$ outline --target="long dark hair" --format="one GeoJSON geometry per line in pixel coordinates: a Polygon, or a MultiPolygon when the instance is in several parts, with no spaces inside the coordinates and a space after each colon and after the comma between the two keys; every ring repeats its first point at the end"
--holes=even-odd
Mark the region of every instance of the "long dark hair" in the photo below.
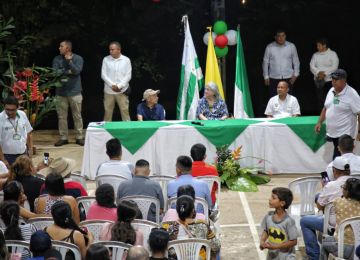
{"type": "Polygon", "coordinates": [[[0,259],[7,259],[8,253],[7,247],[5,242],[5,238],[3,233],[0,229],[0,259]]]}
{"type": "MultiPolygon", "coordinates": [[[[51,208],[51,214],[54,220],[54,223],[58,226],[65,229],[71,229],[76,230],[85,235],[87,234],[86,232],[79,227],[73,219],[72,217],[72,213],[71,208],[69,204],[63,201],[57,201],[51,208]]],[[[87,240],[84,236],[85,240],[85,241],[87,245],[87,240]]]]}
{"type": "Polygon", "coordinates": [[[0,214],[3,221],[6,226],[6,229],[4,234],[6,240],[23,240],[23,237],[21,233],[21,229],[19,227],[19,219],[20,209],[18,204],[14,201],[5,201],[1,203],[0,208],[0,214]]]}
{"type": "Polygon", "coordinates": [[[134,245],[134,244],[136,240],[136,234],[135,230],[131,225],[132,220],[134,220],[137,214],[137,212],[135,208],[131,202],[127,201],[122,201],[118,203],[117,208],[118,221],[114,224],[111,230],[111,240],[116,241],[118,241],[134,245]]]}
{"type": "Polygon", "coordinates": [[[176,210],[180,219],[183,221],[185,221],[185,219],[193,216],[194,212],[194,201],[192,197],[187,195],[183,195],[177,198],[176,206],[176,210]]]}
{"type": "Polygon", "coordinates": [[[49,195],[54,196],[63,196],[65,195],[65,191],[64,180],[62,176],[60,174],[56,173],[49,173],[46,178],[45,181],[45,187],[49,194],[49,195]]]}
{"type": "Polygon", "coordinates": [[[21,183],[17,181],[11,181],[7,183],[3,189],[4,195],[4,201],[12,200],[17,202],[18,201],[22,191],[23,191],[23,187],[21,183]]]}

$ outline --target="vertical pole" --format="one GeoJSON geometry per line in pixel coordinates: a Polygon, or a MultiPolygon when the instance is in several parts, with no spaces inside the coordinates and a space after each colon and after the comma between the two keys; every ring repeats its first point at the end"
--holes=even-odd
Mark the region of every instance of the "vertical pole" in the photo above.
{"type": "MultiPolygon", "coordinates": [[[[211,13],[213,21],[220,20],[225,20],[225,0],[212,0],[211,3],[211,13]]],[[[218,58],[218,63],[221,73],[222,81],[223,85],[224,95],[226,98],[226,58],[224,57],[219,59],[218,58]]]]}

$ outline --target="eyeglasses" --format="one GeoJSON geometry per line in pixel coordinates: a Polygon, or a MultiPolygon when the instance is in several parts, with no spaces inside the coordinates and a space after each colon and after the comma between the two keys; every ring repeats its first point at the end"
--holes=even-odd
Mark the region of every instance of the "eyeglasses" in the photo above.
{"type": "Polygon", "coordinates": [[[11,109],[5,108],[5,111],[10,112],[14,112],[18,109],[11,109]]]}

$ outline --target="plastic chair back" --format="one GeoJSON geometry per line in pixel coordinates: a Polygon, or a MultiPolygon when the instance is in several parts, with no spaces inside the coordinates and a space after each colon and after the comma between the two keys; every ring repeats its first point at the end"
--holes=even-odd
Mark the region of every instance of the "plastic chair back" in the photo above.
{"type": "Polygon", "coordinates": [[[211,193],[216,182],[217,187],[216,194],[216,201],[215,208],[218,208],[219,206],[220,199],[221,187],[221,182],[219,177],[217,176],[200,176],[195,178],[199,179],[197,180],[205,181],[208,185],[210,192],[211,193]]]}
{"type": "Polygon", "coordinates": [[[80,171],[76,171],[78,172],[71,173],[71,175],[70,176],[73,181],[81,183],[82,185],[85,189],[85,190],[87,189],[87,185],[86,180],[84,176],[82,176],[80,171]]]}
{"type": "Polygon", "coordinates": [[[100,234],[104,224],[107,223],[114,223],[114,222],[106,220],[86,220],[79,223],[79,226],[84,227],[86,227],[88,231],[89,231],[93,234],[94,240],[94,242],[100,241],[100,234]]]}
{"type": "MultiPolygon", "coordinates": [[[[338,257],[341,258],[345,258],[343,257],[344,243],[344,234],[346,226],[350,225],[353,231],[354,237],[355,238],[354,243],[354,248],[356,249],[360,244],[360,216],[356,216],[358,217],[354,217],[346,219],[341,222],[340,221],[338,232],[338,257]]],[[[353,260],[359,260],[359,259],[355,254],[353,260]]]]}
{"type": "Polygon", "coordinates": [[[26,255],[31,257],[32,255],[31,251],[29,250],[30,244],[31,243],[27,241],[11,240],[6,240],[5,243],[7,247],[9,252],[14,253],[19,253],[23,255],[26,255]]]}
{"type": "Polygon", "coordinates": [[[59,251],[62,256],[62,259],[65,259],[65,257],[68,251],[70,251],[74,254],[75,258],[75,260],[81,260],[81,253],[79,247],[74,244],[67,242],[62,241],[52,240],[52,247],[57,250],[59,251]]]}
{"type": "Polygon", "coordinates": [[[44,228],[49,226],[55,223],[52,217],[35,217],[37,218],[32,218],[27,221],[27,223],[31,224],[35,226],[37,230],[44,230],[44,228]]]}
{"type": "Polygon", "coordinates": [[[104,175],[97,176],[95,177],[96,187],[98,187],[102,184],[107,183],[113,186],[115,194],[117,194],[118,188],[120,184],[121,183],[127,180],[129,180],[128,179],[122,176],[114,174],[102,174],[104,175]]]}
{"type": "Polygon", "coordinates": [[[153,175],[149,176],[150,179],[155,181],[158,182],[162,190],[164,201],[164,211],[168,210],[167,209],[167,186],[169,182],[170,181],[176,179],[174,176],[162,175],[153,175]]]}
{"type": "Polygon", "coordinates": [[[151,221],[145,220],[136,219],[131,222],[131,224],[134,229],[138,229],[139,230],[143,233],[144,239],[144,245],[143,245],[150,253],[150,250],[148,242],[149,236],[153,228],[157,228],[161,227],[156,223],[151,221]]]}
{"type": "Polygon", "coordinates": [[[87,214],[89,209],[92,203],[96,201],[95,198],[95,196],[83,196],[76,198],[77,204],[79,208],[80,213],[82,208],[83,210],[84,208],[84,212],[86,216],[87,214]]]}
{"type": "Polygon", "coordinates": [[[203,239],[197,239],[191,238],[193,239],[184,239],[172,241],[171,240],[168,244],[168,249],[174,248],[178,260],[179,259],[194,260],[198,260],[199,258],[199,254],[202,247],[205,247],[206,251],[206,260],[210,260],[210,251],[211,249],[210,244],[207,240],[203,239]]]}

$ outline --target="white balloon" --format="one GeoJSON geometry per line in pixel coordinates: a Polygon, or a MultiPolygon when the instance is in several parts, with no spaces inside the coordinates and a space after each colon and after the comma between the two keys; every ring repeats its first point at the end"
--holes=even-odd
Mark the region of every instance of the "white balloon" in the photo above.
{"type": "Polygon", "coordinates": [[[228,45],[236,45],[237,43],[237,32],[234,30],[228,30],[225,34],[225,35],[228,39],[228,45]]]}
{"type": "MultiPolygon", "coordinates": [[[[205,33],[203,37],[203,41],[205,45],[208,45],[208,41],[209,35],[210,32],[206,32],[208,33],[205,33]]],[[[213,42],[214,42],[217,35],[216,33],[212,32],[212,36],[213,42]]]]}

